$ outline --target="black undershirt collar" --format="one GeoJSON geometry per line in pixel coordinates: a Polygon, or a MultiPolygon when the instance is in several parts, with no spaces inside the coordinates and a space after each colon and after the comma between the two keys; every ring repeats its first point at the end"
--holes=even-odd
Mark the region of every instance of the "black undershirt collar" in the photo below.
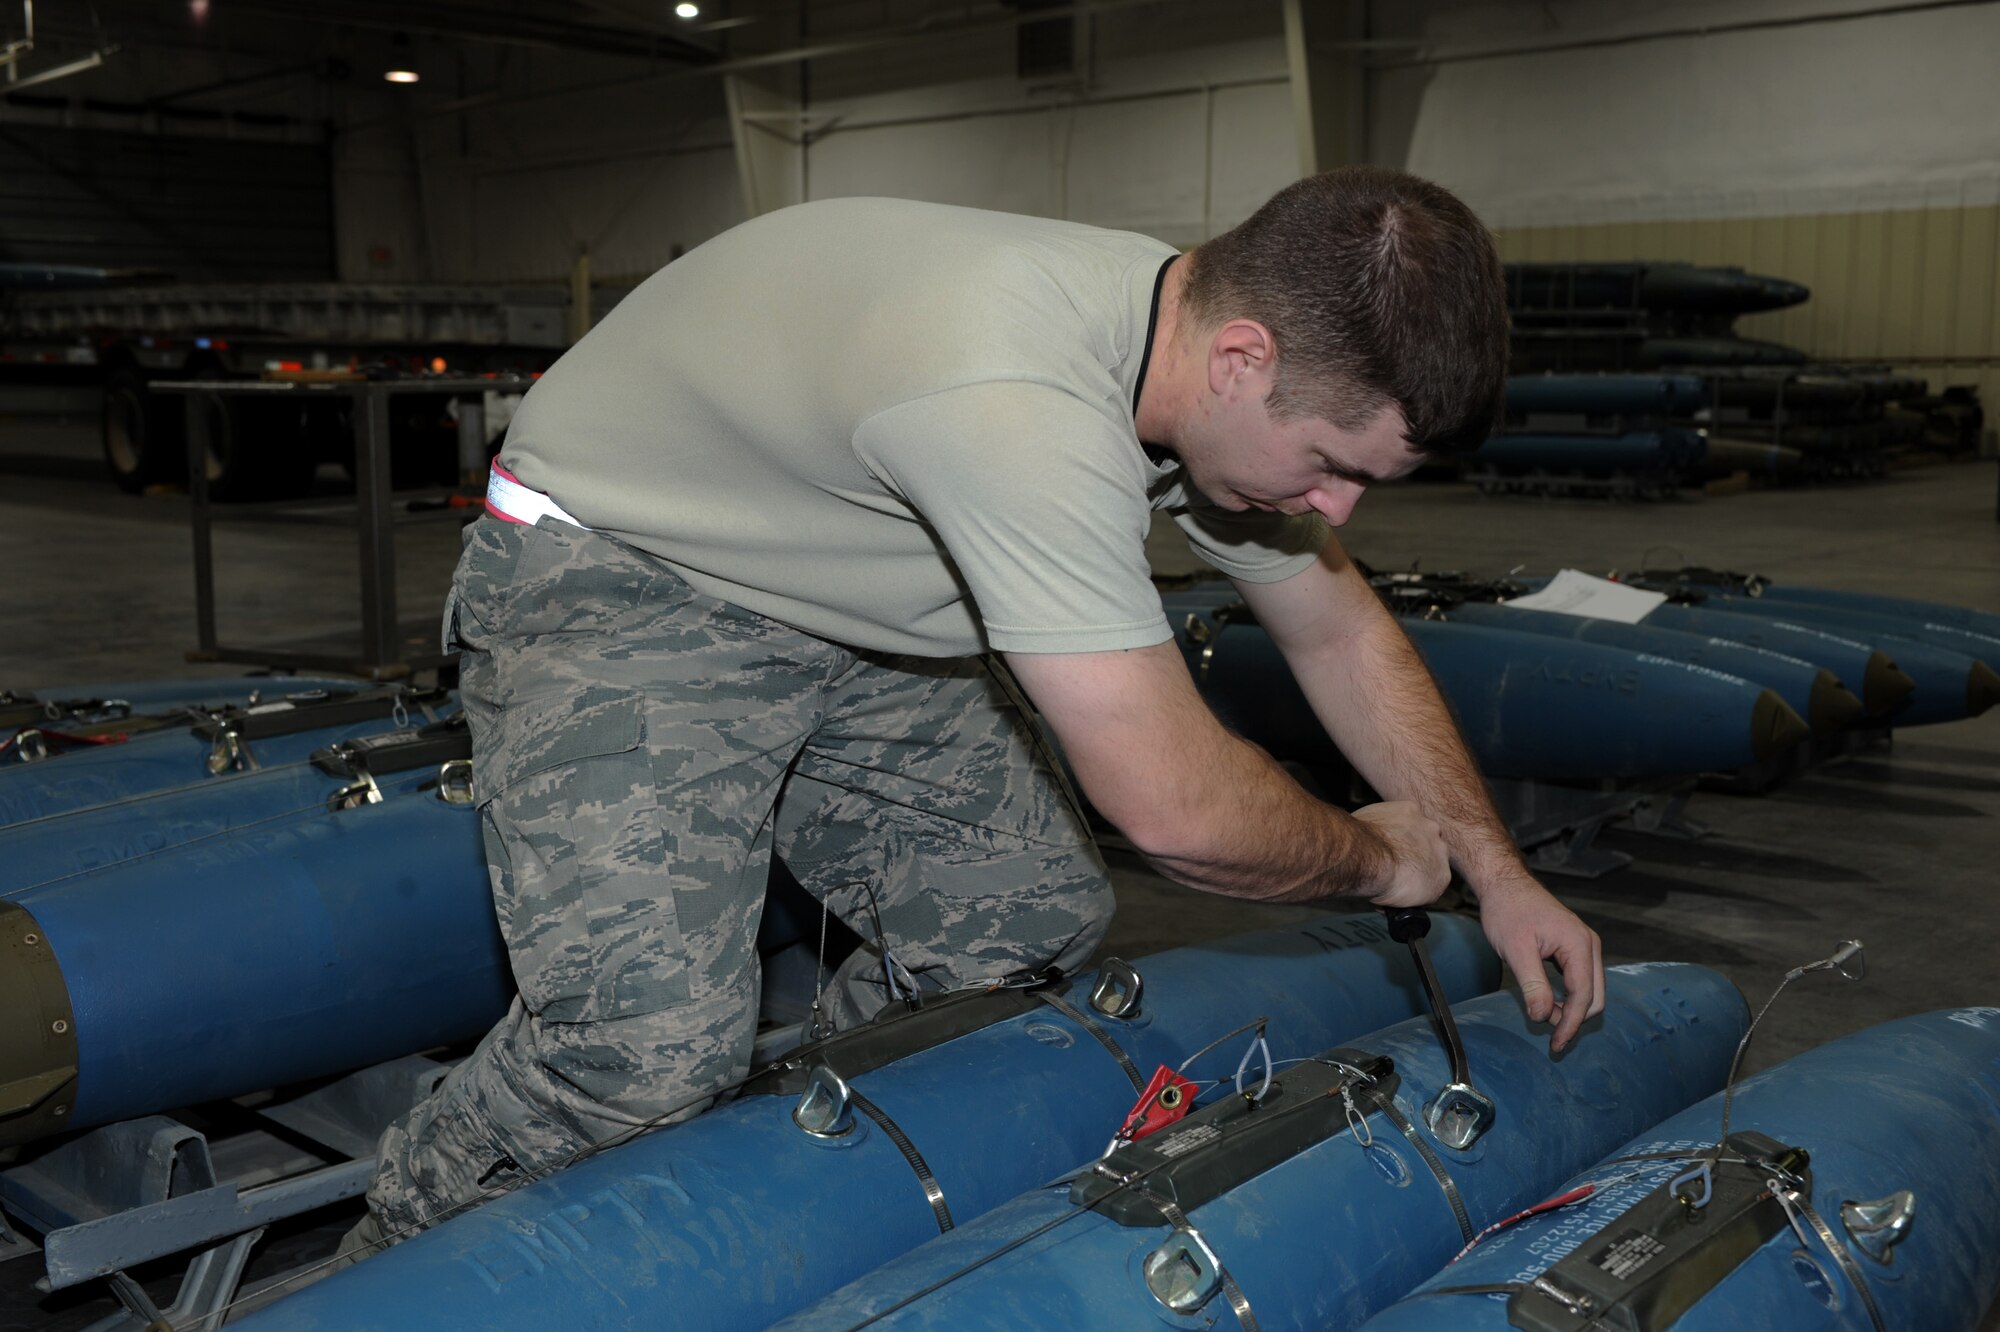
{"type": "MultiPolygon", "coordinates": [[[[1176,254],[1166,259],[1159,270],[1154,283],[1147,329],[1132,397],[1132,409],[1136,418],[1157,330],[1161,298],[1167,272],[1180,256],[1176,254]]],[[[1141,441],[1141,447],[1155,466],[1162,466],[1171,455],[1164,449],[1141,441]]]]}

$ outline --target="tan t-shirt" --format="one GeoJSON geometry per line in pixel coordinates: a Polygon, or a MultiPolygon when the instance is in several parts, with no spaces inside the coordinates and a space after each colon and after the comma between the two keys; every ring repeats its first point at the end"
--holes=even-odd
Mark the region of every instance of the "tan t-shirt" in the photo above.
{"type": "Polygon", "coordinates": [[[501,456],[523,483],[546,492],[582,523],[661,557],[700,591],[833,641],[876,650],[942,657],[983,652],[1088,652],[1150,646],[1171,636],[1143,554],[1152,510],[1172,511],[1204,561],[1246,581],[1280,581],[1310,564],[1328,535],[1320,519],[1225,513],[1182,484],[1178,465],[1153,463],[1136,438],[1133,411],[1157,280],[1173,248],[1145,237],[1057,221],[898,200],[841,198],[769,213],[713,239],[644,282],[551,369],[522,401],[501,456]]]}

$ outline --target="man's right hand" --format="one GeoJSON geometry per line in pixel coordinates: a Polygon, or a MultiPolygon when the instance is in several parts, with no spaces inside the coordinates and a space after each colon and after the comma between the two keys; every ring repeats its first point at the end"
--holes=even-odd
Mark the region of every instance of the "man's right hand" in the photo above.
{"type": "Polygon", "coordinates": [[[1369,883],[1363,886],[1360,893],[1379,908],[1420,907],[1435,901],[1448,885],[1451,872],[1449,857],[1440,826],[1411,801],[1387,801],[1358,808],[1352,815],[1381,845],[1382,854],[1369,883]]]}

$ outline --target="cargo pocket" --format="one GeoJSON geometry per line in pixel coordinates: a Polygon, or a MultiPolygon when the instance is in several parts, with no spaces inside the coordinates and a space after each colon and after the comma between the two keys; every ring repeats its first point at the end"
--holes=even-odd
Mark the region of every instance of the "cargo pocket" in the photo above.
{"type": "Polygon", "coordinates": [[[441,1211],[477,1197],[488,1187],[509,1188],[523,1181],[526,1175],[499,1137],[486,1127],[483,1116],[456,1096],[436,1102],[428,1120],[411,1134],[403,1165],[414,1193],[390,1200],[389,1213],[397,1223],[435,1220],[441,1211]]]}
{"type": "Polygon", "coordinates": [[[526,1007],[548,1022],[588,1022],[660,1011],[689,1000],[689,964],[668,879],[666,843],[658,812],[654,770],[647,750],[643,696],[633,691],[587,688],[539,708],[513,707],[494,719],[497,741],[482,758],[478,788],[493,793],[485,813],[498,920],[526,1007]]]}

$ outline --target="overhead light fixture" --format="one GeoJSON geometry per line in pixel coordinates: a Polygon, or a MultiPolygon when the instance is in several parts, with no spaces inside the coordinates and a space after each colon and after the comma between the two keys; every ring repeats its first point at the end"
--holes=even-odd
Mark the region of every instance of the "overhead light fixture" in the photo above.
{"type": "Polygon", "coordinates": [[[420,76],[416,71],[405,69],[392,69],[385,72],[383,77],[388,82],[400,84],[414,84],[419,82],[420,76]]]}
{"type": "Polygon", "coordinates": [[[700,10],[698,5],[684,1],[676,5],[674,13],[684,20],[693,19],[699,16],[700,10]]]}

